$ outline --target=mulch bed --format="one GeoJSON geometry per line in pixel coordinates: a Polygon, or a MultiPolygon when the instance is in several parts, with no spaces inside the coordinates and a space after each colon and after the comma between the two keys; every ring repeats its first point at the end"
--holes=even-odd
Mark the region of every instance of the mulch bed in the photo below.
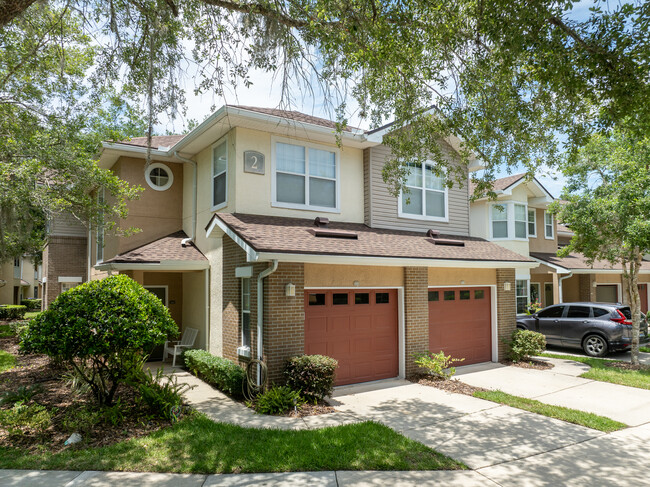
{"type": "Polygon", "coordinates": [[[302,406],[296,411],[291,411],[285,416],[292,417],[301,417],[321,415],[336,412],[335,408],[331,406],[325,401],[320,401],[317,404],[307,403],[302,406]]]}
{"type": "MultiPolygon", "coordinates": [[[[58,452],[62,450],[103,446],[146,435],[165,427],[171,426],[170,422],[156,417],[148,411],[144,411],[136,406],[136,391],[127,386],[120,386],[116,394],[122,405],[123,420],[114,425],[109,422],[102,422],[94,431],[82,434],[82,442],[68,447],[63,444],[73,431],[63,429],[63,421],[72,409],[79,409],[93,406],[93,399],[88,395],[78,395],[72,392],[62,379],[67,369],[56,367],[46,355],[19,355],[17,338],[0,338],[0,349],[13,354],[17,357],[17,366],[0,374],[0,393],[7,391],[14,391],[21,386],[32,386],[37,383],[40,387],[29,403],[38,403],[53,412],[52,425],[40,436],[28,433],[21,435],[9,435],[5,430],[0,428],[0,447],[19,448],[34,452],[45,449],[50,452],[58,452]]],[[[13,405],[5,405],[0,408],[9,409],[13,405]]]]}
{"type": "Polygon", "coordinates": [[[464,394],[469,396],[473,396],[474,392],[487,390],[482,388],[472,386],[457,379],[451,379],[447,380],[434,378],[426,375],[416,375],[409,378],[410,381],[421,385],[433,387],[452,393],[464,394]]]}
{"type": "Polygon", "coordinates": [[[604,364],[608,367],[617,368],[627,370],[636,370],[634,371],[643,370],[650,370],[650,366],[644,365],[642,364],[636,365],[626,362],[608,361],[604,364]]]}
{"type": "Polygon", "coordinates": [[[534,359],[527,360],[529,361],[513,362],[508,360],[504,360],[500,362],[504,365],[517,367],[529,369],[546,370],[554,368],[554,364],[546,361],[534,359]]]}

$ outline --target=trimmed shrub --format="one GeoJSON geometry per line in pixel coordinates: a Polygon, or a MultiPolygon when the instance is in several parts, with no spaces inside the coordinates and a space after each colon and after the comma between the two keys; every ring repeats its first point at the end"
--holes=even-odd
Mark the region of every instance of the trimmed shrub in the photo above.
{"type": "Polygon", "coordinates": [[[450,378],[454,375],[456,371],[455,367],[450,366],[456,362],[461,362],[465,360],[464,358],[457,359],[452,357],[451,355],[446,356],[442,350],[435,354],[429,351],[420,353],[414,354],[415,364],[426,370],[429,375],[445,380],[450,378]]]}
{"type": "Polygon", "coordinates": [[[36,311],[41,309],[41,304],[42,300],[40,299],[26,299],[21,301],[21,305],[26,306],[27,310],[32,311],[36,311]]]}
{"type": "Polygon", "coordinates": [[[338,361],[330,357],[319,355],[301,355],[289,359],[285,365],[284,374],[286,381],[286,385],[295,390],[299,391],[302,396],[308,400],[316,401],[332,394],[335,378],[335,373],[338,366],[338,361]]]}
{"type": "Polygon", "coordinates": [[[253,404],[254,409],[260,414],[277,415],[283,414],[296,407],[300,406],[305,403],[299,392],[290,388],[289,386],[273,386],[264,393],[258,396],[255,400],[253,404]]]}
{"type": "Polygon", "coordinates": [[[22,305],[2,305],[0,308],[0,320],[23,320],[26,312],[27,312],[27,307],[22,305]]]}
{"type": "Polygon", "coordinates": [[[227,359],[215,356],[204,350],[186,350],[184,354],[185,365],[193,374],[201,378],[223,392],[238,397],[242,397],[245,378],[245,372],[243,368],[227,359]]]}
{"type": "Polygon", "coordinates": [[[26,405],[22,402],[18,402],[10,409],[0,409],[0,426],[13,436],[28,434],[34,434],[41,435],[51,426],[52,422],[53,413],[47,410],[44,406],[36,404],[26,405]]]}
{"type": "Polygon", "coordinates": [[[512,335],[512,339],[508,342],[509,350],[509,358],[514,362],[518,362],[522,360],[529,359],[531,356],[538,355],[546,350],[546,340],[544,335],[540,333],[528,330],[515,330],[512,335]]]}
{"type": "Polygon", "coordinates": [[[126,275],[117,275],[83,284],[59,295],[49,308],[31,321],[27,330],[22,334],[21,351],[28,353],[42,353],[69,364],[89,386],[99,405],[111,405],[117,388],[141,366],[144,353],[157,345],[163,344],[169,337],[178,335],[178,327],[171,317],[169,311],[158,298],[126,275]]]}

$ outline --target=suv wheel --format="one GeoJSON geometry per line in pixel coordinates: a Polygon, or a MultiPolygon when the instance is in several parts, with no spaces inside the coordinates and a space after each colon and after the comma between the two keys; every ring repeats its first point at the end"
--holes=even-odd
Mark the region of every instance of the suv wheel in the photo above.
{"type": "Polygon", "coordinates": [[[585,353],[589,356],[596,357],[602,357],[607,354],[608,347],[607,343],[605,339],[599,335],[589,335],[584,339],[583,344],[583,349],[585,353]]]}

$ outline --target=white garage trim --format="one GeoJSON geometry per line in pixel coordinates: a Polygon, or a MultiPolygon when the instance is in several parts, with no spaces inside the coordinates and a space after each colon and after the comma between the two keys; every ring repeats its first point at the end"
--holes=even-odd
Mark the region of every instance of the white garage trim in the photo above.
{"type": "Polygon", "coordinates": [[[498,355],[499,351],[498,346],[498,330],[497,307],[497,286],[490,284],[477,284],[473,285],[466,285],[428,286],[428,289],[459,288],[471,288],[490,287],[491,303],[491,350],[492,362],[498,362],[498,355]]]}
{"type": "Polygon", "coordinates": [[[306,287],[303,287],[304,291],[315,290],[353,290],[357,289],[362,290],[372,290],[393,289],[397,290],[398,303],[398,366],[399,378],[405,378],[406,363],[405,362],[405,318],[404,291],[404,286],[374,286],[370,287],[340,286],[310,286],[306,287]]]}

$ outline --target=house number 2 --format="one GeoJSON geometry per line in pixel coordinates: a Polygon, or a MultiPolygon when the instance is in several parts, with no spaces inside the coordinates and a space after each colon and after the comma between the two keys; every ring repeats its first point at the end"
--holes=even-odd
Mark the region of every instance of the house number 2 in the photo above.
{"type": "Polygon", "coordinates": [[[244,151],[244,172],[252,173],[257,174],[265,174],[265,159],[264,154],[256,151],[244,151]]]}

